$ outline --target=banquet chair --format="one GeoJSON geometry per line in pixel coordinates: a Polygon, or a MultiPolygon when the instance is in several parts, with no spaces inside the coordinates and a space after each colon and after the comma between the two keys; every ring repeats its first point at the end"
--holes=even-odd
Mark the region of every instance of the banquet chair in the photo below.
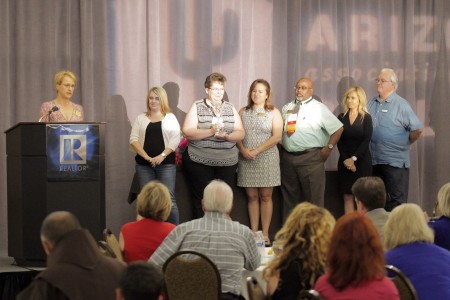
{"type": "Polygon", "coordinates": [[[193,251],[180,251],[169,257],[163,266],[163,270],[165,285],[165,291],[166,299],[171,300],[197,299],[206,300],[217,300],[221,298],[221,277],[216,265],[206,256],[200,253],[193,251]]]}
{"type": "Polygon", "coordinates": [[[248,295],[250,300],[265,300],[269,298],[265,295],[265,293],[255,277],[252,276],[247,278],[247,287],[248,295]]]}
{"type": "Polygon", "coordinates": [[[393,282],[397,288],[398,292],[399,292],[400,300],[418,300],[418,297],[415,288],[407,277],[401,270],[396,267],[392,265],[385,265],[385,267],[388,272],[388,276],[393,282]],[[394,274],[393,276],[391,275],[394,274]]]}
{"type": "Polygon", "coordinates": [[[325,300],[321,296],[316,290],[312,289],[308,290],[304,290],[300,291],[299,296],[298,294],[297,300],[308,300],[312,299],[321,300],[325,300]]]}
{"type": "Polygon", "coordinates": [[[115,258],[122,262],[124,261],[120,247],[119,243],[115,235],[107,228],[103,230],[103,236],[104,240],[110,248],[111,248],[115,255],[115,258]]]}
{"type": "Polygon", "coordinates": [[[99,249],[102,254],[108,257],[115,258],[117,258],[113,250],[112,249],[105,241],[101,240],[96,242],[99,249]]]}

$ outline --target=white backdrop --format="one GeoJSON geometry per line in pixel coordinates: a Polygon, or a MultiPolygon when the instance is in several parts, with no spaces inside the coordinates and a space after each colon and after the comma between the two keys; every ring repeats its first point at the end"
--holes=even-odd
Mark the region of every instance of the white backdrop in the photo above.
{"type": "MultiPolygon", "coordinates": [[[[418,203],[430,212],[438,188],[450,179],[448,152],[450,141],[448,118],[450,111],[449,99],[450,39],[450,2],[445,0],[415,1],[366,0],[362,1],[286,0],[135,0],[131,1],[109,0],[0,0],[0,91],[0,122],[4,130],[19,122],[36,120],[40,103],[53,97],[52,80],[54,73],[61,69],[71,69],[80,77],[73,100],[84,105],[87,121],[108,121],[106,146],[107,202],[107,226],[117,233],[121,225],[133,217],[135,208],[125,203],[134,169],[133,156],[127,151],[130,124],[139,113],[145,110],[146,93],[151,86],[164,86],[168,91],[171,107],[181,122],[193,101],[205,96],[203,81],[210,72],[219,71],[227,76],[226,96],[238,109],[246,104],[246,97],[250,83],[257,78],[264,78],[272,83],[274,104],[279,108],[293,97],[293,87],[298,77],[305,75],[311,77],[314,83],[314,94],[337,114],[342,95],[350,85],[361,84],[369,97],[375,96],[375,79],[380,68],[391,67],[397,71],[400,81],[398,93],[408,100],[426,127],[423,136],[411,149],[410,202],[418,203]]],[[[6,147],[4,134],[0,140],[0,234],[0,248],[6,247],[6,147]]],[[[327,169],[336,169],[337,153],[327,163],[327,169]]]]}

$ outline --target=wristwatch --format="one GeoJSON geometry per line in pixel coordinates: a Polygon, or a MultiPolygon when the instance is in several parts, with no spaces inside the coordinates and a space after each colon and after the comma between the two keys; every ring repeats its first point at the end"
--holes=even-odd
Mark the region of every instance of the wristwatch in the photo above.
{"type": "Polygon", "coordinates": [[[167,155],[163,152],[162,151],[161,155],[164,159],[166,156],[167,155]]]}
{"type": "Polygon", "coordinates": [[[332,144],[328,144],[328,147],[331,151],[334,147],[334,145],[332,144]]]}

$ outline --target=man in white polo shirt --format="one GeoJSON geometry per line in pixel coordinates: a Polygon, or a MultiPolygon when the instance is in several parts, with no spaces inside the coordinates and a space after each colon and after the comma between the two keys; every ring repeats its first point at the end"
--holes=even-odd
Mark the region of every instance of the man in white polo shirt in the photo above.
{"type": "Polygon", "coordinates": [[[313,85],[311,79],[307,77],[301,77],[297,82],[295,88],[295,99],[283,106],[282,113],[284,124],[282,139],[282,149],[280,158],[281,174],[281,189],[283,200],[283,221],[287,218],[290,212],[299,202],[308,201],[324,208],[325,178],[325,169],[324,164],[342,134],[343,125],[324,104],[313,98],[313,85]]]}

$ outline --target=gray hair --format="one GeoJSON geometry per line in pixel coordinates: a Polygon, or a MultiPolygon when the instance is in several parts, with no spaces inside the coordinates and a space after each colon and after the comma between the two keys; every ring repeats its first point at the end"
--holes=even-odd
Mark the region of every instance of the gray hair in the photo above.
{"type": "Polygon", "coordinates": [[[417,242],[423,242],[434,243],[434,233],[427,223],[423,211],[417,204],[409,203],[405,203],[394,208],[390,214],[383,228],[385,249],[389,250],[401,245],[417,242]]]}
{"type": "Polygon", "coordinates": [[[390,79],[390,80],[394,86],[394,90],[397,90],[398,86],[398,77],[393,69],[388,68],[384,68],[379,72],[382,73],[389,73],[390,79]]]}
{"type": "Polygon", "coordinates": [[[202,202],[203,202],[203,206],[206,211],[215,212],[228,213],[231,211],[233,200],[233,192],[231,188],[228,184],[221,180],[213,180],[208,184],[204,190],[204,194],[202,202]]]}

